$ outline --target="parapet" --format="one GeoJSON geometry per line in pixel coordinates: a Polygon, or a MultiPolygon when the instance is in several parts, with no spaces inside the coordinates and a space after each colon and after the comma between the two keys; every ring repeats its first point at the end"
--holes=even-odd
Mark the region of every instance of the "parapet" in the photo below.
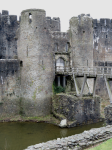
{"type": "Polygon", "coordinates": [[[104,18],[99,19],[101,20],[93,19],[93,26],[96,30],[97,27],[105,27],[112,28],[112,19],[104,18]]]}
{"type": "Polygon", "coordinates": [[[9,15],[9,12],[6,10],[2,10],[2,15],[9,15]]]}
{"type": "Polygon", "coordinates": [[[41,12],[45,12],[45,10],[41,9],[25,9],[27,10],[23,10],[21,13],[21,14],[27,12],[36,11],[41,12]]]}
{"type": "Polygon", "coordinates": [[[46,17],[47,24],[48,28],[52,31],[60,31],[60,18],[58,17],[53,17],[53,19],[50,18],[52,17],[46,17]]]}

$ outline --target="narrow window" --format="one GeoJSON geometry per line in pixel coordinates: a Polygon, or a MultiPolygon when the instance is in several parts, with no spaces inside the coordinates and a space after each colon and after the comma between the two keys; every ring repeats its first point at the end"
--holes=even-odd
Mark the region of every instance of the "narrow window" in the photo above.
{"type": "Polygon", "coordinates": [[[29,23],[33,22],[32,21],[32,15],[33,14],[29,13],[29,23]]]}
{"type": "Polygon", "coordinates": [[[29,19],[32,19],[32,15],[33,14],[29,13],[29,19]]]}
{"type": "Polygon", "coordinates": [[[28,56],[28,45],[27,47],[27,58],[28,56]]]}
{"type": "Polygon", "coordinates": [[[23,67],[23,61],[20,61],[20,67],[23,67]]]}
{"type": "Polygon", "coordinates": [[[85,31],[82,32],[85,33],[85,31]]]}
{"type": "Polygon", "coordinates": [[[106,37],[107,39],[107,34],[106,37]]]}
{"type": "Polygon", "coordinates": [[[66,44],[66,52],[68,52],[70,45],[70,43],[68,41],[66,44]]]}
{"type": "Polygon", "coordinates": [[[58,45],[59,44],[55,43],[55,51],[58,51],[58,45]]]}

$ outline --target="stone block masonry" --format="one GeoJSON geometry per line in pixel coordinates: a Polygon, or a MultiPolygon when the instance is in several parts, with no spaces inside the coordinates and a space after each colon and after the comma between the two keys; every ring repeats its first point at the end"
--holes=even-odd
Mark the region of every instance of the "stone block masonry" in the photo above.
{"type": "Polygon", "coordinates": [[[52,39],[49,31],[47,27],[47,24],[45,14],[46,14],[44,10],[38,9],[31,9],[23,11],[22,11],[21,15],[21,19],[19,31],[17,44],[18,48],[18,58],[23,62],[23,66],[21,68],[21,85],[22,105],[26,116],[44,116],[50,114],[51,108],[52,88],[52,87],[55,71],[53,59],[53,48],[52,39]]]}
{"type": "Polygon", "coordinates": [[[100,97],[82,97],[77,97],[72,95],[62,94],[59,94],[55,95],[52,101],[52,109],[53,113],[57,118],[61,120],[63,119],[67,119],[68,123],[67,124],[68,127],[72,127],[80,125],[93,123],[98,122],[99,122],[101,118],[100,115],[100,97]]]}
{"type": "Polygon", "coordinates": [[[112,125],[112,104],[106,107],[105,108],[104,110],[106,123],[109,125],[112,125]]]}
{"type": "Polygon", "coordinates": [[[15,15],[9,15],[8,11],[2,11],[2,14],[0,16],[0,59],[14,59],[16,58],[17,60],[17,39],[15,38],[17,29],[18,29],[19,25],[19,21],[17,21],[17,16],[15,15]]]}
{"type": "Polygon", "coordinates": [[[102,142],[111,138],[112,138],[112,125],[110,126],[109,124],[109,126],[98,128],[95,129],[95,128],[88,131],[84,131],[83,133],[74,135],[67,137],[59,139],[61,138],[59,138],[56,140],[52,140],[45,143],[41,143],[34,145],[30,146],[24,150],[82,150],[86,148],[96,144],[102,142]]]}
{"type": "Polygon", "coordinates": [[[0,118],[5,117],[9,117],[14,116],[19,114],[20,110],[20,103],[19,99],[20,95],[20,66],[19,68],[20,63],[19,60],[14,60],[10,59],[8,60],[2,59],[4,60],[0,60],[0,118]]]}

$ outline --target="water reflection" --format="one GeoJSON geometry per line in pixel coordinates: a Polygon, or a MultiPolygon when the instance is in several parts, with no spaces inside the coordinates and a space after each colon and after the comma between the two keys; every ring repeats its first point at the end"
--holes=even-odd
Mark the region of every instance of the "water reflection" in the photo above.
{"type": "Polygon", "coordinates": [[[92,128],[97,128],[103,126],[103,123],[99,123],[90,125],[82,126],[83,127],[65,128],[63,129],[59,127],[55,126],[51,124],[41,123],[30,123],[26,122],[28,123],[0,123],[0,150],[22,150],[26,148],[31,145],[37,144],[43,142],[47,142],[45,141],[51,140],[68,136],[80,133],[84,131],[84,130],[88,130],[92,128]]]}
{"type": "Polygon", "coordinates": [[[60,133],[61,137],[66,137],[67,135],[67,133],[68,129],[64,128],[66,129],[61,129],[60,133]]]}

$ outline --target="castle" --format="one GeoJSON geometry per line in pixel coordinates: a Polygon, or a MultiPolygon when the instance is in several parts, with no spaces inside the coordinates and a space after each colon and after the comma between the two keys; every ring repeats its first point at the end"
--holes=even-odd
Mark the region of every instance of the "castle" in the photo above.
{"type": "MultiPolygon", "coordinates": [[[[0,113],[2,117],[7,115],[11,116],[16,115],[22,113],[27,116],[41,116],[49,114],[51,111],[52,94],[53,94],[52,88],[53,82],[58,86],[66,87],[67,92],[76,90],[74,85],[72,76],[57,73],[60,68],[63,70],[65,68],[72,68],[100,66],[106,67],[107,66],[112,66],[112,41],[112,20],[108,19],[99,19],[101,20],[92,19],[89,14],[82,14],[77,17],[70,18],[70,26],[68,32],[60,32],[60,19],[56,18],[46,17],[46,11],[39,9],[30,9],[22,11],[19,21],[17,21],[17,16],[13,15],[9,15],[8,11],[3,10],[0,16],[0,113]]],[[[96,94],[104,97],[108,96],[103,78],[99,78],[96,90],[96,94]]],[[[81,80],[77,80],[80,89],[81,80]]],[[[92,82],[88,80],[91,88],[92,82]]]]}

